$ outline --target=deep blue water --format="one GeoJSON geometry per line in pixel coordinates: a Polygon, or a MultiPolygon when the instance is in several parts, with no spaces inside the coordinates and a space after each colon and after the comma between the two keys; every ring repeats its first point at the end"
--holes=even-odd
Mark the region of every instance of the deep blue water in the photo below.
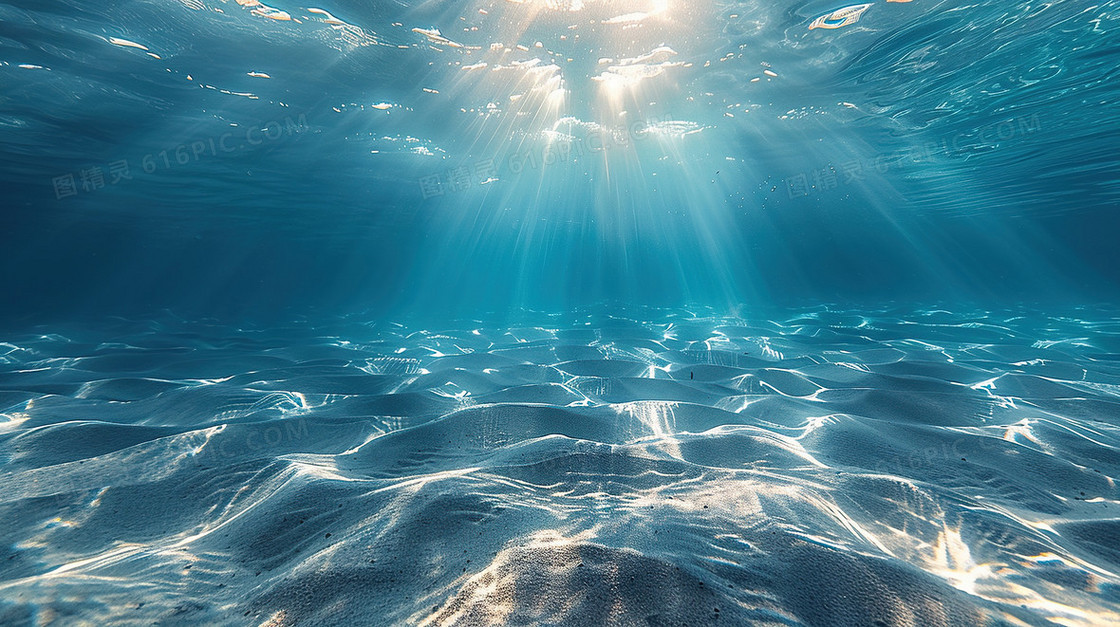
{"type": "Polygon", "coordinates": [[[1120,253],[1120,0],[785,2],[650,0],[331,0],[306,6],[286,0],[0,0],[0,521],[0,625],[92,624],[353,625],[1118,625],[1120,617],[1120,253]]]}

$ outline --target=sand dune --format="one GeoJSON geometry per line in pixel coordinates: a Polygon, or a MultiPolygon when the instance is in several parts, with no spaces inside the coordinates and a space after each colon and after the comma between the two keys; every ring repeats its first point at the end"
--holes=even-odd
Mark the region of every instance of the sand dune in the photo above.
{"type": "Polygon", "coordinates": [[[1120,430],[1120,324],[1074,322],[1014,312],[959,315],[943,312],[845,313],[816,309],[780,319],[746,320],[680,311],[645,311],[641,320],[581,314],[540,327],[463,323],[459,329],[420,330],[340,320],[327,331],[305,327],[249,331],[181,321],[115,322],[72,329],[28,330],[6,336],[0,373],[0,539],[0,623],[13,625],[126,623],[263,625],[392,624],[441,625],[543,624],[562,625],[1100,625],[1120,623],[1120,430]]]}

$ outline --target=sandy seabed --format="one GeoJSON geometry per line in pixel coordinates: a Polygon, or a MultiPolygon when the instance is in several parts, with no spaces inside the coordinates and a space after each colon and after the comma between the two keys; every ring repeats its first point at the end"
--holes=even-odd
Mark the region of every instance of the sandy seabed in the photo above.
{"type": "Polygon", "coordinates": [[[1087,310],[1064,316],[1018,311],[953,313],[935,310],[836,311],[821,307],[754,320],[681,310],[544,316],[522,326],[463,322],[432,330],[343,319],[255,331],[171,318],[29,329],[0,337],[0,625],[323,625],[1120,625],[1120,319],[1087,310]]]}

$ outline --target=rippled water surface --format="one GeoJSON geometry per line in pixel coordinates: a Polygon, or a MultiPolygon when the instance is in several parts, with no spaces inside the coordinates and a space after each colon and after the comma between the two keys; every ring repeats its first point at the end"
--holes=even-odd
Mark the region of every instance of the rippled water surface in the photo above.
{"type": "Polygon", "coordinates": [[[678,2],[666,0],[377,1],[266,5],[254,0],[138,0],[104,3],[70,0],[0,2],[0,182],[5,192],[5,291],[26,310],[50,313],[163,306],[181,312],[259,315],[282,307],[471,313],[517,306],[553,310],[616,299],[662,305],[849,299],[1066,299],[1086,292],[1112,298],[1118,276],[1110,236],[1117,231],[1119,2],[1030,2],[882,1],[848,7],[821,2],[678,2]]]}
{"type": "Polygon", "coordinates": [[[1120,232],[1120,1],[879,0],[849,5],[821,0],[328,0],[0,0],[0,585],[0,625],[962,625],[1120,625],[1120,405],[1120,267],[1115,236],[1120,232]]]}

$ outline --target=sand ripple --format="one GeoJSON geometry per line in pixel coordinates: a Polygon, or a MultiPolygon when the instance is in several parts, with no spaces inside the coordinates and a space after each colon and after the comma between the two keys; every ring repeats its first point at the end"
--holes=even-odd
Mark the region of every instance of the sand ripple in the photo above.
{"type": "Polygon", "coordinates": [[[628,317],[581,314],[518,326],[473,322],[435,331],[341,319],[329,325],[250,330],[179,321],[120,321],[70,329],[37,329],[0,338],[0,527],[6,554],[0,556],[0,623],[334,624],[839,625],[1116,624],[1120,619],[1120,430],[1120,320],[1046,317],[1029,312],[833,311],[818,307],[775,319],[738,319],[701,312],[649,310],[628,317]]]}

